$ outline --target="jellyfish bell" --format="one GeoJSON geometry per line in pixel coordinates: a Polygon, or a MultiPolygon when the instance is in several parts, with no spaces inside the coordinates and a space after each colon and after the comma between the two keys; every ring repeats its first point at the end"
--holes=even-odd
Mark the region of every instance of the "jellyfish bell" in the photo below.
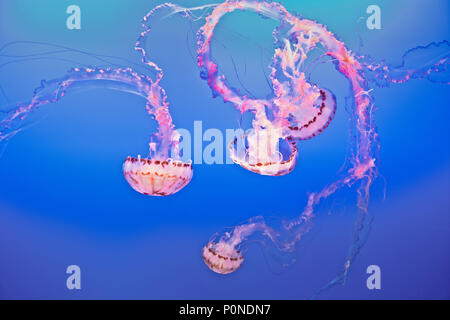
{"type": "Polygon", "coordinates": [[[309,101],[296,108],[292,115],[289,125],[285,134],[289,134],[294,140],[305,140],[313,138],[325,130],[329,125],[333,119],[336,111],[336,100],[334,95],[328,90],[319,88],[317,98],[312,101],[309,101]]]}
{"type": "Polygon", "coordinates": [[[237,137],[229,146],[229,155],[233,162],[248,170],[262,175],[277,176],[285,175],[289,173],[294,169],[297,162],[298,150],[296,144],[291,137],[283,138],[281,133],[281,129],[253,130],[243,137],[243,143],[239,145],[237,137]],[[284,155],[280,150],[281,143],[287,145],[287,155],[284,155]]]}
{"type": "Polygon", "coordinates": [[[231,231],[227,231],[220,235],[216,234],[202,250],[202,257],[206,265],[213,271],[220,274],[228,274],[234,272],[242,265],[244,258],[240,249],[245,248],[248,238],[256,232],[258,231],[273,238],[277,236],[272,229],[268,227],[262,217],[256,217],[249,220],[244,224],[233,227],[231,231]]]}
{"type": "Polygon", "coordinates": [[[213,271],[220,274],[227,274],[231,273],[235,271],[243,264],[244,258],[241,252],[235,248],[235,246],[224,241],[220,241],[218,242],[209,242],[202,250],[202,256],[203,260],[208,267],[213,271]]]}
{"type": "Polygon", "coordinates": [[[154,159],[136,157],[128,157],[123,164],[123,173],[125,178],[131,187],[136,191],[145,195],[158,196],[166,196],[176,193],[188,184],[192,178],[193,172],[192,164],[189,162],[184,162],[179,160],[154,158],[154,159]]]}

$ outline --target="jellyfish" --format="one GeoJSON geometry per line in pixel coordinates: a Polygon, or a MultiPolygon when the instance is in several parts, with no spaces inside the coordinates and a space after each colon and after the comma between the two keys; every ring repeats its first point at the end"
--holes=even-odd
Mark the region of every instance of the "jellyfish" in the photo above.
{"type": "Polygon", "coordinates": [[[324,25],[289,12],[280,3],[252,0],[229,0],[222,3],[206,7],[186,8],[171,4],[164,4],[153,9],[145,18],[149,26],[151,16],[161,9],[169,9],[168,17],[175,13],[194,21],[204,21],[197,33],[197,63],[200,69],[200,77],[205,80],[212,91],[214,97],[221,97],[225,103],[230,103],[242,114],[247,111],[253,113],[252,129],[245,136],[245,152],[238,153],[236,138],[229,146],[230,155],[234,162],[251,171],[264,175],[282,175],[291,172],[297,162],[298,142],[316,137],[331,124],[336,112],[336,99],[332,91],[311,81],[307,73],[312,65],[305,62],[315,48],[321,53],[318,59],[328,58],[338,72],[346,78],[350,85],[350,97],[347,109],[350,127],[351,143],[345,166],[334,180],[320,190],[309,194],[307,202],[301,213],[293,219],[283,219],[275,225],[260,217],[251,218],[223,233],[217,235],[202,248],[202,258],[208,268],[216,273],[225,274],[233,273],[242,266],[247,245],[256,237],[261,241],[271,243],[280,254],[294,252],[296,246],[310,231],[318,204],[345,187],[356,187],[358,217],[355,223],[355,233],[342,270],[325,288],[344,282],[352,263],[364,244],[371,220],[369,209],[370,188],[378,175],[378,151],[380,146],[373,114],[375,107],[370,85],[381,87],[394,83],[403,83],[412,79],[427,79],[432,82],[448,84],[449,44],[445,41],[411,49],[403,57],[402,64],[394,67],[383,61],[376,61],[370,57],[356,55],[324,25]],[[273,32],[275,48],[269,68],[272,95],[264,99],[251,98],[228,85],[225,76],[219,73],[217,63],[212,59],[210,44],[216,27],[223,16],[236,10],[247,10],[255,12],[261,16],[279,21],[280,25],[273,32]],[[285,156],[277,149],[281,143],[288,143],[288,151],[285,156]],[[423,57],[418,64],[413,56],[423,57]],[[437,74],[445,74],[442,80],[437,74]]]}
{"type": "Polygon", "coordinates": [[[229,274],[235,271],[242,266],[246,252],[250,243],[254,243],[261,244],[266,256],[270,258],[267,262],[272,271],[282,270],[296,261],[295,250],[299,235],[307,233],[312,226],[312,220],[305,221],[301,224],[294,224],[288,225],[286,221],[277,217],[267,217],[257,216],[249,219],[243,223],[233,227],[229,228],[220,233],[216,233],[202,249],[202,256],[203,260],[209,269],[220,274],[229,274]]]}
{"type": "Polygon", "coordinates": [[[154,196],[167,196],[175,193],[188,184],[192,178],[193,170],[191,162],[184,162],[179,159],[170,157],[179,155],[178,150],[178,142],[179,136],[175,133],[165,92],[159,85],[159,81],[153,81],[147,76],[135,72],[130,68],[96,68],[92,67],[84,68],[74,67],[65,76],[47,81],[42,81],[41,86],[36,89],[31,100],[13,105],[0,120],[0,142],[6,142],[20,130],[24,120],[41,106],[45,104],[57,102],[70,91],[100,87],[127,92],[140,96],[146,100],[146,108],[148,112],[158,123],[158,131],[154,134],[150,143],[150,154],[148,158],[134,157],[128,157],[123,164],[123,173],[126,180],[133,189],[142,194],[154,196]]]}
{"type": "Polygon", "coordinates": [[[136,158],[132,157],[128,157],[123,164],[123,173],[127,181],[133,189],[140,193],[147,195],[160,196],[167,196],[179,191],[189,183],[192,177],[192,164],[174,160],[169,158],[165,160],[143,159],[139,156],[136,158]]]}
{"type": "Polygon", "coordinates": [[[220,274],[228,274],[233,272],[239,268],[242,264],[244,259],[242,254],[234,246],[224,242],[214,243],[216,242],[209,242],[202,250],[202,257],[206,265],[213,271],[220,274]]]}
{"type": "MultiPolygon", "coordinates": [[[[262,221],[256,225],[250,221],[238,226],[235,230],[223,236],[219,241],[225,247],[238,247],[243,245],[249,236],[256,232],[262,233],[278,244],[279,249],[285,251],[294,250],[295,243],[299,241],[310,228],[314,206],[343,186],[350,186],[358,182],[358,207],[362,212],[366,212],[370,185],[377,175],[376,165],[378,142],[372,116],[373,108],[373,100],[368,92],[367,84],[362,74],[362,68],[353,53],[340,41],[322,25],[314,21],[300,18],[288,12],[281,4],[273,2],[250,1],[227,1],[215,7],[198,33],[198,64],[201,70],[201,77],[207,79],[209,85],[215,95],[222,96],[225,102],[231,102],[241,113],[251,109],[255,114],[255,119],[252,124],[255,130],[269,130],[274,133],[278,129],[278,138],[290,141],[299,141],[312,138],[324,131],[330,124],[336,112],[336,100],[334,94],[329,90],[309,81],[304,72],[309,67],[305,62],[310,52],[314,49],[323,50],[323,56],[331,58],[338,72],[345,76],[350,83],[354,104],[350,118],[354,129],[356,151],[350,160],[352,167],[339,178],[327,186],[322,191],[310,194],[307,205],[299,217],[291,221],[284,221],[281,226],[282,234],[290,234],[287,240],[280,241],[278,235],[268,224],[262,221]],[[219,75],[217,65],[211,58],[209,46],[214,29],[224,15],[237,10],[250,10],[267,17],[280,21],[280,26],[273,32],[276,47],[270,67],[270,78],[273,89],[273,96],[269,99],[255,101],[228,87],[224,76],[219,75]]],[[[250,149],[256,144],[249,143],[248,151],[259,156],[258,151],[250,149]]],[[[238,162],[243,167],[252,170],[246,162],[238,162]]],[[[262,157],[266,157],[268,153],[258,146],[254,149],[263,150],[262,157]]],[[[254,171],[263,174],[263,171],[254,171]]]]}

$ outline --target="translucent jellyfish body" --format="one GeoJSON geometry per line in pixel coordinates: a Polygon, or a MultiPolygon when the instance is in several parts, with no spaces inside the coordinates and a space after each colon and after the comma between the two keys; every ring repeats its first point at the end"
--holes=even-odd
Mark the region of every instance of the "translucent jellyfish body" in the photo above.
{"type": "Polygon", "coordinates": [[[279,176],[287,174],[292,171],[295,167],[297,160],[298,153],[296,144],[290,136],[283,140],[280,129],[274,130],[267,130],[252,131],[244,137],[244,152],[240,152],[237,146],[237,138],[229,145],[229,154],[231,159],[237,164],[248,170],[262,175],[279,176]],[[285,142],[288,150],[286,157],[280,150],[280,142],[285,142]]]}
{"type": "MultiPolygon", "coordinates": [[[[338,71],[349,80],[354,104],[349,110],[355,150],[348,162],[353,165],[344,174],[318,192],[312,193],[308,196],[308,202],[302,213],[296,218],[281,224],[275,231],[264,223],[256,223],[251,219],[246,223],[234,227],[233,231],[220,237],[224,247],[231,246],[228,251],[245,245],[251,235],[261,234],[274,243],[279,250],[285,252],[291,251],[299,240],[309,231],[314,214],[314,208],[322,199],[326,198],[342,187],[347,186],[359,181],[358,194],[358,205],[363,218],[366,211],[370,184],[376,176],[376,168],[367,164],[374,163],[378,146],[377,137],[372,118],[373,102],[368,90],[361,66],[352,53],[322,25],[314,21],[301,18],[288,12],[280,3],[249,0],[227,1],[219,5],[206,17],[205,23],[198,31],[198,62],[202,78],[206,79],[215,96],[222,96],[225,102],[230,102],[241,112],[250,111],[254,113],[253,127],[255,131],[269,129],[279,129],[278,139],[266,136],[256,144],[253,136],[246,137],[245,156],[238,157],[236,151],[230,146],[230,154],[234,161],[245,168],[261,174],[288,173],[295,164],[297,150],[293,143],[291,155],[284,164],[272,151],[275,141],[303,140],[312,138],[327,128],[334,116],[336,109],[336,100],[331,92],[309,81],[304,71],[310,65],[304,65],[309,53],[316,48],[323,54],[319,57],[329,57],[338,71]],[[281,22],[273,33],[276,47],[270,68],[271,72],[270,77],[273,89],[273,96],[266,100],[252,100],[227,85],[225,77],[219,74],[217,64],[212,60],[210,46],[214,30],[222,17],[236,10],[249,10],[281,22]],[[272,168],[275,159],[277,170],[272,168]],[[287,168],[279,168],[282,163],[287,168]]],[[[357,241],[346,260],[345,275],[361,244],[357,241]]],[[[204,262],[215,272],[210,260],[204,262]]],[[[213,246],[209,243],[205,248],[213,246]]],[[[222,261],[215,258],[214,262],[222,261]]]]}
{"type": "Polygon", "coordinates": [[[125,178],[132,188],[138,192],[146,195],[161,196],[166,196],[177,192],[189,183],[192,177],[193,171],[191,163],[185,163],[181,161],[177,161],[170,159],[159,160],[155,159],[147,159],[128,157],[123,165],[123,173],[125,178]]]}
{"type": "Polygon", "coordinates": [[[242,264],[244,260],[244,257],[241,249],[246,250],[244,243],[250,235],[253,235],[258,232],[275,241],[278,234],[275,230],[266,224],[264,218],[260,217],[254,217],[247,221],[247,223],[242,225],[237,226],[227,231],[220,235],[216,234],[202,250],[202,258],[206,265],[213,271],[220,274],[228,274],[237,270],[242,264]]]}
{"type": "Polygon", "coordinates": [[[202,250],[202,257],[206,265],[213,271],[220,274],[227,274],[231,273],[235,271],[243,264],[244,258],[240,252],[232,245],[223,241],[218,242],[220,243],[212,242],[208,243],[202,250]]]}

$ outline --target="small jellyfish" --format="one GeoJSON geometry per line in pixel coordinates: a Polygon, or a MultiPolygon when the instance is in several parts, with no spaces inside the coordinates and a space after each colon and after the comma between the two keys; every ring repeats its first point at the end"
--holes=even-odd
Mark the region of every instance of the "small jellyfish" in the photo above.
{"type": "Polygon", "coordinates": [[[123,164],[123,173],[126,180],[134,190],[145,195],[160,196],[165,196],[173,194],[177,192],[189,183],[193,174],[192,164],[183,162],[178,160],[169,159],[165,160],[151,159],[142,159],[139,155],[138,158],[128,157],[123,164]]]}
{"type": "Polygon", "coordinates": [[[334,117],[336,110],[336,103],[335,96],[330,91],[323,89],[318,89],[317,98],[313,98],[313,101],[304,100],[292,113],[292,118],[289,119],[290,123],[288,127],[288,133],[293,139],[300,140],[306,140],[314,137],[326,129],[334,117]]]}
{"type": "Polygon", "coordinates": [[[244,258],[240,252],[232,245],[224,241],[219,241],[219,243],[213,242],[208,243],[202,250],[202,257],[206,265],[213,271],[220,274],[228,274],[233,272],[239,268],[243,264],[244,258]]]}

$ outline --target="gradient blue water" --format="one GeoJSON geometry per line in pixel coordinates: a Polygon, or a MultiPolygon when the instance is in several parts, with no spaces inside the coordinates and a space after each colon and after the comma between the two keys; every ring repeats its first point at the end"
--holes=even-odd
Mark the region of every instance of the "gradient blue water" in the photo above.
{"type": "MultiPolygon", "coordinates": [[[[300,249],[299,262],[281,274],[275,274],[267,267],[264,256],[257,246],[251,247],[242,268],[230,276],[223,277],[208,270],[201,260],[200,250],[213,233],[255,215],[292,217],[304,207],[307,192],[317,190],[330,181],[342,164],[348,143],[346,114],[342,105],[344,96],[338,96],[340,108],[331,126],[321,135],[300,145],[301,152],[297,168],[288,176],[274,178],[258,176],[233,165],[197,165],[191,183],[181,192],[166,198],[153,198],[138,194],[129,187],[121,173],[122,162],[128,155],[145,154],[149,136],[155,126],[148,120],[141,99],[126,94],[101,89],[70,95],[55,105],[46,106],[35,123],[12,139],[0,160],[0,298],[41,298],[260,299],[306,299],[340,272],[351,239],[355,216],[353,192],[342,192],[320,207],[314,229],[300,249]],[[72,264],[80,265],[82,272],[82,290],[67,291],[65,268],[72,264]]],[[[386,197],[383,201],[383,179],[376,183],[370,210],[375,214],[370,238],[352,268],[347,283],[324,292],[319,298],[386,299],[399,298],[450,298],[450,237],[449,201],[450,173],[448,87],[420,81],[374,91],[378,109],[376,115],[381,141],[381,172],[386,181],[386,197]],[[366,288],[366,267],[372,264],[380,265],[382,272],[382,290],[372,292],[366,288]]],[[[82,30],[67,31],[65,9],[72,1],[2,1],[0,5],[0,44],[17,40],[44,41],[89,51],[140,60],[132,49],[140,28],[139,20],[157,1],[112,2],[108,1],[76,1],[82,10],[82,30]]],[[[364,41],[364,52],[396,64],[407,49],[436,40],[449,39],[449,5],[447,1],[377,1],[382,11],[382,30],[366,31],[358,21],[371,1],[284,1],[286,7],[325,24],[351,48],[358,47],[357,28],[364,41]]],[[[180,32],[180,24],[168,24],[155,37],[154,59],[165,71],[163,85],[168,93],[175,125],[192,130],[194,120],[203,120],[203,128],[235,128],[238,116],[231,106],[212,98],[206,83],[199,78],[197,69],[186,49],[186,31],[180,32]]],[[[62,65],[49,60],[0,68],[0,83],[11,101],[28,98],[41,79],[62,75],[62,65]]],[[[261,23],[261,41],[270,40],[270,22],[255,18],[241,25],[250,34],[259,32],[256,23],[261,23]]],[[[347,93],[345,80],[339,77],[338,91],[347,93]]],[[[247,75],[245,83],[260,82],[262,77],[247,75]]],[[[238,58],[241,54],[237,45],[227,48],[238,58]]]]}

